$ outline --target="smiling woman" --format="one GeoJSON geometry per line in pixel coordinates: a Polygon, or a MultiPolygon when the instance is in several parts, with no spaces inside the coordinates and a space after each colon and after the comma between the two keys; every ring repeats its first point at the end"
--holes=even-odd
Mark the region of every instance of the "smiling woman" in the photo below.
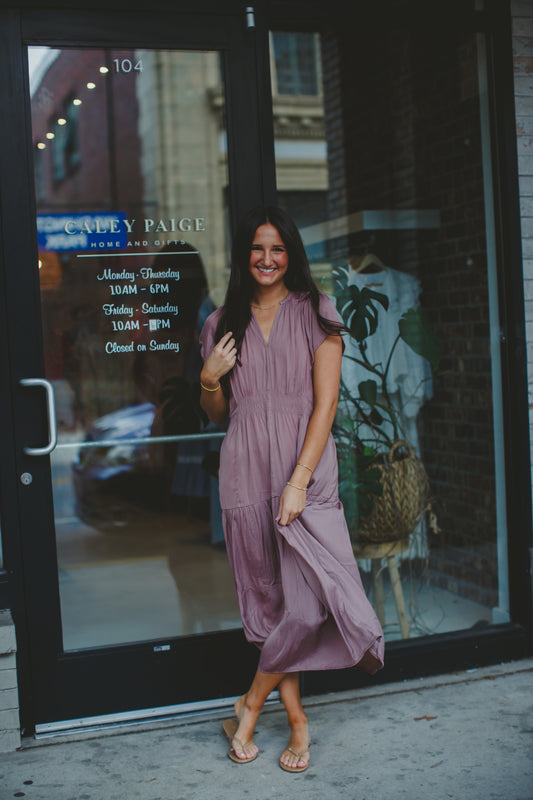
{"type": "Polygon", "coordinates": [[[339,669],[356,665],[372,674],[383,666],[384,643],[380,624],[365,595],[354,558],[338,492],[335,447],[331,432],[338,399],[342,352],[341,329],[332,302],[314,286],[300,236],[292,220],[278,208],[252,209],[237,230],[232,251],[232,272],[225,305],[208,317],[200,336],[204,365],[201,375],[203,409],[215,422],[229,412],[230,420],[220,459],[220,494],[226,542],[246,637],[262,651],[251,688],[235,703],[236,720],[226,720],[224,728],[230,740],[229,758],[241,764],[255,759],[259,752],[252,739],[259,714],[270,692],[278,688],[287,712],[291,738],[279,761],[281,769],[300,773],[309,767],[309,731],[300,698],[299,671],[339,669]],[[228,327],[247,319],[242,336],[232,334],[228,327]],[[241,285],[241,294],[234,297],[235,285],[241,285]]]}

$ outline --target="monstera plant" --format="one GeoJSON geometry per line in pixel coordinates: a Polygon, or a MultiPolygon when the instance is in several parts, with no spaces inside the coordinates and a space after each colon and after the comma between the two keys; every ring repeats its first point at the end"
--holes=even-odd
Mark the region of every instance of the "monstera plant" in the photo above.
{"type": "Polygon", "coordinates": [[[397,444],[406,440],[405,425],[401,407],[396,397],[391,397],[388,387],[388,377],[399,342],[403,341],[412,351],[427,360],[434,371],[438,368],[440,357],[438,342],[428,323],[424,310],[420,307],[406,309],[398,322],[398,330],[385,363],[372,363],[367,354],[369,337],[379,334],[380,316],[387,313],[389,306],[388,297],[367,287],[361,288],[349,284],[347,270],[339,268],[334,271],[334,292],[337,309],[356,344],[355,355],[345,354],[344,358],[353,361],[369,375],[358,384],[357,392],[350,391],[342,381],[334,431],[337,447],[340,471],[339,491],[350,530],[354,534],[360,529],[366,518],[375,513],[375,505],[380,502],[384,492],[384,463],[397,444]]]}

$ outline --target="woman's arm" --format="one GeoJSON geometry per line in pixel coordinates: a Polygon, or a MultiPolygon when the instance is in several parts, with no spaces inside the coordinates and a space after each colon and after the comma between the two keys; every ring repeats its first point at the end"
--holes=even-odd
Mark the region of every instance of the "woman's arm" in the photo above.
{"type": "MultiPolygon", "coordinates": [[[[337,407],[341,372],[342,350],[342,341],[340,336],[332,335],[327,337],[315,352],[313,370],[314,406],[298,461],[289,480],[290,483],[298,487],[306,488],[324,450],[331,430],[337,407]]],[[[281,496],[278,513],[276,520],[282,525],[290,524],[305,508],[306,493],[292,486],[286,485],[281,496]]]]}
{"type": "Polygon", "coordinates": [[[236,353],[235,342],[231,332],[227,332],[215,346],[206,360],[201,372],[200,381],[202,386],[200,400],[200,405],[211,421],[219,425],[223,425],[229,413],[229,404],[220,386],[220,379],[232,369],[236,360],[236,353]]]}

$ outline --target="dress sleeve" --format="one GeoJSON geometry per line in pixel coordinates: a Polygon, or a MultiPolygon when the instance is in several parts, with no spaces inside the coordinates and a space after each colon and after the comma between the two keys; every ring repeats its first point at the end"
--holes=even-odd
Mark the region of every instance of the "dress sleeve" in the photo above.
{"type": "Polygon", "coordinates": [[[204,363],[210,354],[213,348],[215,343],[214,339],[219,315],[219,310],[216,310],[208,316],[202,328],[199,338],[201,354],[204,363]]]}
{"type": "MultiPolygon", "coordinates": [[[[308,304],[310,319],[310,342],[313,354],[329,335],[320,327],[318,320],[310,302],[308,304]]],[[[327,295],[320,293],[319,305],[319,309],[321,316],[328,320],[335,322],[340,322],[339,316],[332,301],[327,295]]],[[[344,349],[344,341],[343,343],[343,351],[344,349]]]]}

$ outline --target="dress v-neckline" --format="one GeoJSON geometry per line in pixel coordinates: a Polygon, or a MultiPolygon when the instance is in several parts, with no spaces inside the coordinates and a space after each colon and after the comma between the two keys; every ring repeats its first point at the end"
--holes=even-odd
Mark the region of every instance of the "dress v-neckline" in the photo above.
{"type": "Polygon", "coordinates": [[[265,338],[258,321],[252,309],[251,311],[252,317],[265,346],[268,347],[272,337],[272,334],[282,306],[287,301],[291,294],[290,291],[286,296],[280,303],[274,317],[268,334],[268,338],[265,338]]]}

